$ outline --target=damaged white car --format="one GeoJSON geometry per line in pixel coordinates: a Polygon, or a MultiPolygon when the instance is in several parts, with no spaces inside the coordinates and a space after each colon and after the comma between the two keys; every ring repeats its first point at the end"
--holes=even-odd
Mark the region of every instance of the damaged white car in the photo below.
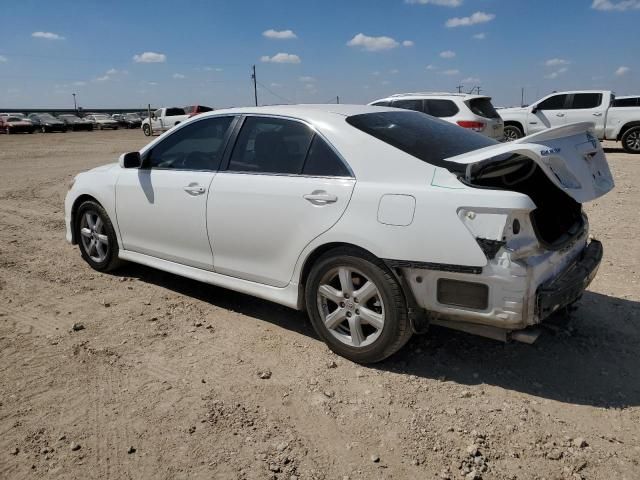
{"type": "Polygon", "coordinates": [[[418,112],[369,106],[323,105],[231,109],[202,114],[172,129],[139,151],[122,155],[119,162],[78,174],[65,202],[67,240],[79,246],[83,258],[96,270],[107,271],[127,260],[267,299],[308,313],[319,336],[337,353],[360,363],[378,362],[401,348],[414,333],[433,323],[501,339],[533,340],[532,328],[558,309],[574,303],[595,275],[602,257],[602,244],[588,238],[588,222],[581,205],[612,190],[614,184],[602,149],[587,123],[567,125],[504,144],[418,112]]]}

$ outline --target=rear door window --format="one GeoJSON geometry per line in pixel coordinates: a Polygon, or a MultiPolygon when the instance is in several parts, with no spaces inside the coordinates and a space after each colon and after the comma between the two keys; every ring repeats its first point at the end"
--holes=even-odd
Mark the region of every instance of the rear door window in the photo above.
{"type": "Polygon", "coordinates": [[[173,107],[175,108],[167,108],[166,111],[166,116],[174,116],[185,115],[185,110],[181,108],[177,108],[173,107]]]}
{"type": "Polygon", "coordinates": [[[313,139],[303,169],[302,173],[309,176],[342,177],[349,177],[352,175],[343,162],[333,150],[320,136],[316,134],[313,139]]]}
{"type": "Polygon", "coordinates": [[[450,100],[440,99],[429,99],[425,101],[425,107],[424,112],[432,116],[442,118],[451,117],[455,115],[460,111],[454,102],[450,100]]]}
{"type": "Polygon", "coordinates": [[[601,105],[602,101],[602,93],[579,93],[575,94],[574,93],[569,109],[590,109],[595,108],[601,105]]]}
{"type": "Polygon", "coordinates": [[[286,119],[267,117],[255,117],[251,116],[246,118],[236,142],[228,167],[228,171],[241,172],[288,174],[300,174],[302,170],[314,133],[308,126],[300,122],[286,119]]]}
{"type": "Polygon", "coordinates": [[[415,99],[406,99],[404,100],[394,100],[391,105],[392,107],[405,109],[410,110],[418,111],[423,112],[423,100],[415,99]]]}
{"type": "Polygon", "coordinates": [[[466,103],[474,114],[487,118],[500,118],[498,113],[493,106],[490,98],[475,98],[467,101],[466,103]]]}
{"type": "MultiPolygon", "coordinates": [[[[346,119],[347,123],[364,132],[425,162],[433,165],[451,169],[458,170],[462,167],[452,162],[444,161],[448,158],[478,149],[497,144],[496,140],[462,129],[456,125],[427,116],[417,112],[407,111],[396,111],[392,112],[370,113],[351,116],[346,119]]],[[[393,169],[393,164],[388,167],[393,169]]]]}
{"type": "Polygon", "coordinates": [[[568,94],[559,94],[559,95],[555,95],[548,98],[537,105],[537,110],[555,110],[566,109],[565,105],[568,94]]]}
{"type": "Polygon", "coordinates": [[[628,98],[618,98],[614,99],[612,107],[635,107],[640,106],[640,97],[632,97],[628,98]]]}

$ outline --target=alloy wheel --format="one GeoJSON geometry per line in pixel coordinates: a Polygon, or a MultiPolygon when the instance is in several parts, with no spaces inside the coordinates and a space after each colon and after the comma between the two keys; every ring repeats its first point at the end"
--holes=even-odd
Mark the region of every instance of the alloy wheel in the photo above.
{"type": "Polygon", "coordinates": [[[381,294],[375,283],[361,272],[351,267],[341,266],[332,269],[326,273],[320,282],[317,293],[317,307],[325,327],[335,338],[347,345],[354,347],[365,347],[376,341],[384,328],[385,316],[385,308],[381,294]]]}
{"type": "Polygon", "coordinates": [[[517,130],[516,130],[512,128],[506,128],[505,127],[504,132],[505,141],[509,142],[514,141],[520,138],[518,134],[517,130]]]}
{"type": "Polygon", "coordinates": [[[626,145],[628,149],[635,151],[640,151],[640,129],[632,132],[628,134],[625,140],[626,145]]]}
{"type": "Polygon", "coordinates": [[[84,251],[94,261],[100,263],[105,261],[109,252],[109,241],[104,222],[97,212],[89,210],[85,212],[81,219],[80,228],[81,239],[84,251]]]}

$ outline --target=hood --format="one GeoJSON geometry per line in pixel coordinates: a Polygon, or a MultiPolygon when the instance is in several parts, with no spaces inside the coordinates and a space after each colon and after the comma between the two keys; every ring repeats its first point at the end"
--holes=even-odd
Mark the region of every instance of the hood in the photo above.
{"type": "Polygon", "coordinates": [[[447,162],[455,165],[455,173],[469,182],[481,177],[491,175],[491,171],[502,170],[523,156],[533,160],[555,185],[579,203],[591,201],[602,196],[614,188],[614,182],[603,149],[593,131],[593,124],[589,122],[581,122],[553,128],[507,143],[494,145],[449,158],[447,162]]]}
{"type": "Polygon", "coordinates": [[[107,164],[100,166],[96,167],[85,172],[86,173],[96,173],[105,172],[111,170],[115,168],[119,168],[119,167],[118,163],[109,163],[111,164],[107,164]]]}

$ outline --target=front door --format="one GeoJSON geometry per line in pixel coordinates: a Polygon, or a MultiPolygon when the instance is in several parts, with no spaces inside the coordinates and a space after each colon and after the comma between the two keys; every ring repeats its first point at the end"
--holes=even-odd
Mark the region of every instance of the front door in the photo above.
{"type": "Polygon", "coordinates": [[[329,145],[307,125],[295,120],[272,117],[249,116],[245,120],[230,158],[228,168],[216,175],[212,182],[207,215],[214,256],[214,270],[219,273],[278,287],[284,287],[290,282],[296,262],[304,248],[315,238],[332,227],[340,218],[349,201],[355,182],[349,169],[329,145]]]}
{"type": "Polygon", "coordinates": [[[211,270],[213,266],[212,253],[206,226],[206,211],[210,185],[219,167],[228,136],[228,129],[234,117],[210,117],[185,125],[151,148],[144,156],[144,169],[124,169],[119,176],[116,186],[116,215],[124,249],[191,266],[211,270]]]}
{"type": "Polygon", "coordinates": [[[594,123],[595,134],[599,138],[604,138],[605,123],[607,110],[602,93],[594,92],[586,92],[573,94],[569,102],[569,107],[566,113],[566,123],[586,122],[590,122],[594,123]]]}
{"type": "Polygon", "coordinates": [[[567,103],[568,98],[568,94],[555,94],[544,99],[536,105],[532,109],[528,115],[528,135],[554,127],[564,125],[566,122],[567,103]]]}

